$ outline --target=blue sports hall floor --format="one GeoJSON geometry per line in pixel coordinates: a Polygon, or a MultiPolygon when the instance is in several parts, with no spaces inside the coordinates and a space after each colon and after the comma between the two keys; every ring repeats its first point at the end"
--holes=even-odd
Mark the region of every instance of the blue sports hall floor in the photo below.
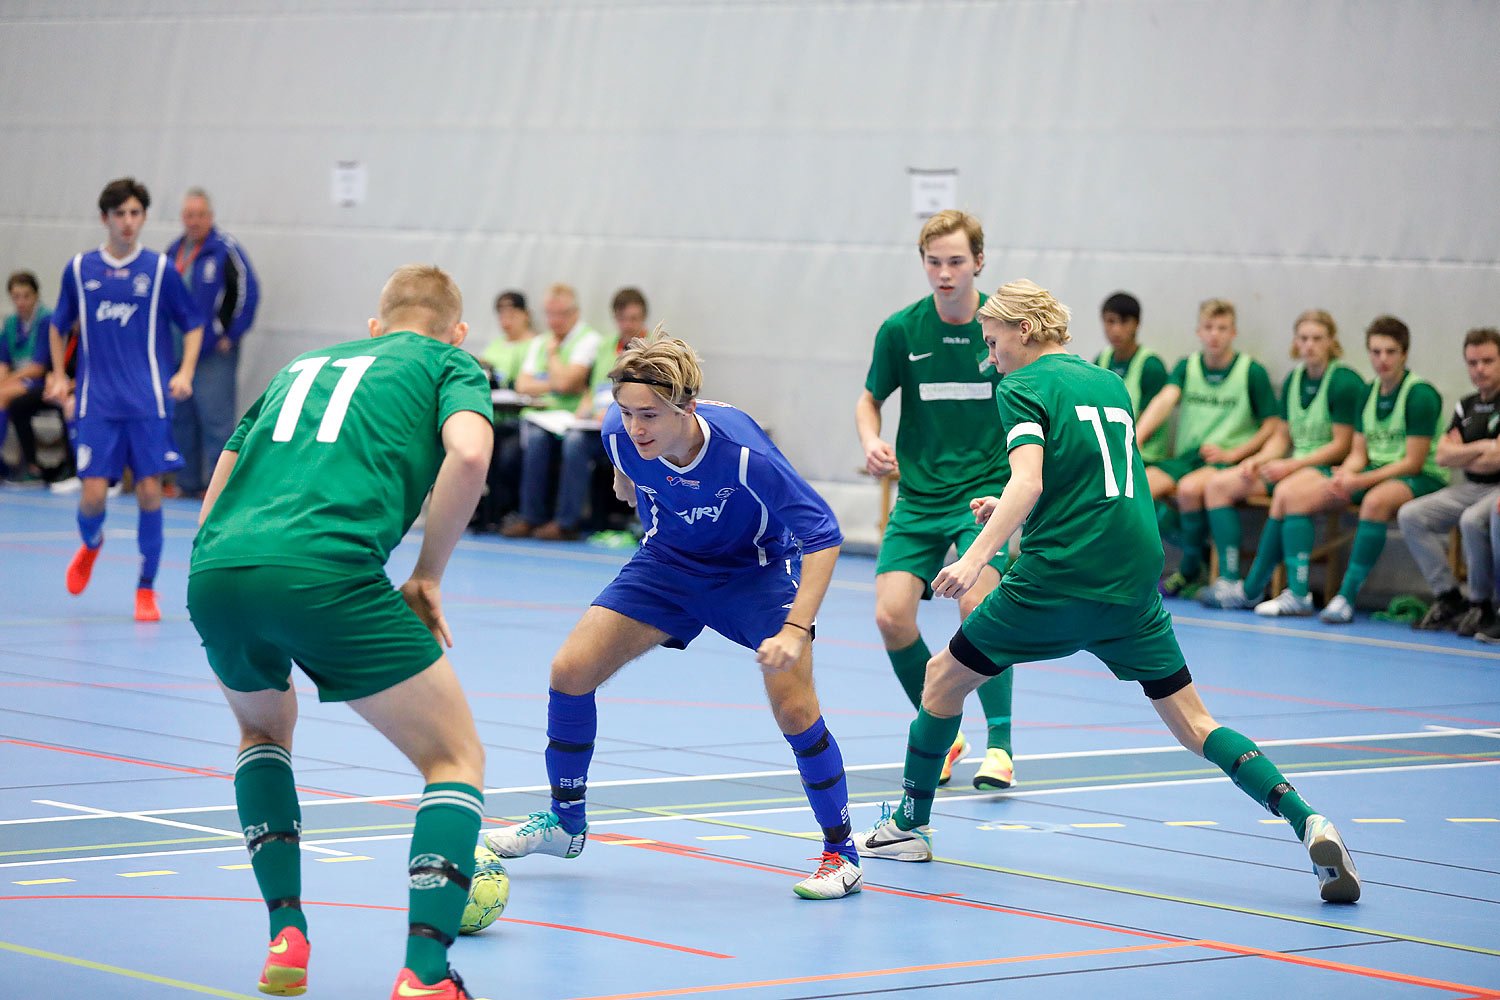
{"type": "MultiPolygon", "coordinates": [[[[818,848],[790,753],[771,719],[752,655],[710,633],[683,651],[653,651],[600,691],[600,737],[591,778],[591,842],[577,860],[536,857],[510,861],[511,904],[493,928],[457,943],[451,959],[478,996],[535,1000],[716,996],[763,1000],[851,997],[1216,997],[1500,998],[1500,650],[1364,619],[1337,632],[1314,622],[1273,622],[1172,601],[1179,637],[1204,698],[1219,720],[1258,740],[1307,798],[1340,826],[1365,883],[1357,906],[1322,904],[1303,847],[1208,764],[1175,746],[1136,686],[1119,683],[1087,655],[1017,667],[1014,719],[1019,786],[1006,795],[978,794],[968,782],[979,758],[964,761],[935,804],[933,864],[865,861],[865,892],[842,901],[805,902],[790,891],[818,848]]],[[[132,621],[134,502],[111,501],[106,546],[87,593],[70,597],[63,571],[77,543],[73,499],[10,486],[0,490],[0,995],[7,997],[255,997],[266,920],[237,830],[231,781],[236,735],[183,607],[196,504],[168,502],[160,624],[132,621]]],[[[406,843],[420,780],[408,764],[344,706],[320,704],[300,678],[301,718],[294,756],[304,807],[304,889],[313,947],[309,997],[386,997],[403,958],[406,843]]],[[[486,805],[491,817],[518,817],[546,802],[542,754],[549,656],[626,554],[581,543],[514,542],[468,537],[449,566],[445,602],[457,643],[450,654],[469,693],[488,754],[486,805]]],[[[890,671],[873,623],[872,559],[844,557],[820,617],[816,672],[825,715],[845,754],[855,826],[868,826],[898,787],[910,710],[890,671]]],[[[957,619],[952,603],[933,603],[920,614],[930,644],[945,642],[957,619]]],[[[963,728],[982,748],[984,725],[973,700],[963,728]]],[[[391,562],[398,581],[416,556],[410,539],[391,562]]]]}

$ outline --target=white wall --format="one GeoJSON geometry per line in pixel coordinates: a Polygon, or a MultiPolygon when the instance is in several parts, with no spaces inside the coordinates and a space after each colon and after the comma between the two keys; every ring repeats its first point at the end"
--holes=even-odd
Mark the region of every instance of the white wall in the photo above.
{"type": "Polygon", "coordinates": [[[981,3],[927,2],[386,3],[271,0],[14,0],[0,4],[0,268],[36,268],[50,297],[65,258],[101,236],[92,204],[105,180],[130,172],[159,199],[145,240],[160,247],[173,236],[178,194],[195,183],[213,192],[222,224],[245,243],[264,280],[264,303],[241,376],[246,401],[293,354],[359,333],[384,275],[401,262],[432,259],[458,276],[477,329],[489,331],[488,301],[503,286],[537,295],[554,279],[578,285],[587,317],[605,325],[614,288],[638,283],[661,318],[705,355],[709,394],[741,404],[769,425],[793,461],[830,493],[852,536],[873,536],[874,487],[853,473],[861,461],[850,418],[879,320],[926,290],[914,251],[906,167],[958,167],[961,204],[980,215],[989,230],[984,286],[1029,275],[1074,307],[1078,350],[1098,349],[1097,303],[1119,287],[1143,299],[1145,337],[1169,356],[1191,349],[1196,301],[1214,294],[1239,303],[1242,343],[1281,377],[1291,318],[1315,304],[1335,314],[1357,359],[1361,329],[1380,311],[1406,318],[1416,337],[1411,363],[1451,396],[1465,385],[1457,345],[1465,328],[1500,323],[1499,5],[1487,2],[1110,0],[981,3]],[[329,168],[343,158],[367,164],[370,200],[355,209],[331,205],[329,168]]]}

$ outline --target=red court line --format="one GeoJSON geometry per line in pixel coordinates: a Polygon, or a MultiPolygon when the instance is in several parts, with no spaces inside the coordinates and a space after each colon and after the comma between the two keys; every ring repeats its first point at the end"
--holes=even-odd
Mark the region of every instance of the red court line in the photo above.
{"type": "Polygon", "coordinates": [[[769,980],[596,996],[579,1000],[647,1000],[651,998],[676,996],[758,988],[831,982],[860,978],[973,968],[1028,962],[1132,953],[1193,945],[1188,941],[1174,941],[1165,943],[1049,954],[978,960],[830,974],[769,980]]]}
{"type": "MultiPolygon", "coordinates": [[[[264,905],[264,900],[257,898],[172,895],[68,894],[50,895],[22,895],[0,896],[0,901],[87,900],[174,901],[232,902],[264,905]]],[[[734,956],[643,938],[575,926],[502,917],[497,921],[568,931],[707,957],[730,960],[734,956]]],[[[406,913],[407,907],[327,901],[302,900],[302,905],[376,910],[406,913]]]]}
{"type": "Polygon", "coordinates": [[[1425,751],[1413,749],[1371,746],[1349,743],[1310,743],[1301,745],[1330,749],[1347,748],[1379,753],[1387,753],[1403,756],[1416,756],[1479,762],[1500,762],[1500,757],[1496,757],[1465,754],[1453,754],[1434,751],[1425,751]]]}
{"type": "Polygon", "coordinates": [[[1260,949],[1211,940],[1202,940],[1193,943],[1207,948],[1313,968],[1344,973],[1404,984],[1459,992],[1474,998],[1500,998],[1500,991],[1411,975],[1329,961],[1329,960],[1260,949]]]}

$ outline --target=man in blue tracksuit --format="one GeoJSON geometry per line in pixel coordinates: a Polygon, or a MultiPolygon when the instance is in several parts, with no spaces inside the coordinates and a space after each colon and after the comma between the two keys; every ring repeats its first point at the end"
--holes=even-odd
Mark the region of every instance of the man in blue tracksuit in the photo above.
{"type": "Polygon", "coordinates": [[[177,486],[184,496],[201,496],[224,445],[234,431],[239,414],[236,404],[236,382],[240,340],[252,324],[258,301],[258,281],[243,250],[232,237],[215,229],[213,209],[206,191],[194,187],[185,194],[182,209],[183,235],[167,247],[166,254],[181,276],[206,322],[192,396],[175,407],[172,430],[185,464],[177,476],[177,486]]]}

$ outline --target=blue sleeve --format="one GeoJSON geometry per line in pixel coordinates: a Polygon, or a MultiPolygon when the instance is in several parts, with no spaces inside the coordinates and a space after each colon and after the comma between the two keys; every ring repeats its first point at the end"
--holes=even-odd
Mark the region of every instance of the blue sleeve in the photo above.
{"type": "Polygon", "coordinates": [[[13,336],[13,329],[17,327],[17,317],[13,316],[6,319],[0,332],[0,364],[11,365],[12,361],[11,341],[13,336]]]}
{"type": "Polygon", "coordinates": [[[181,277],[169,261],[162,273],[161,306],[167,316],[183,333],[205,326],[205,320],[199,308],[190,295],[181,277]]]}
{"type": "Polygon", "coordinates": [[[834,514],[827,504],[795,470],[780,452],[774,450],[766,453],[752,451],[746,469],[746,483],[759,498],[787,527],[800,542],[804,552],[814,552],[842,544],[843,537],[834,514]]]}
{"type": "Polygon", "coordinates": [[[258,281],[248,258],[239,244],[231,238],[225,237],[227,256],[234,262],[239,288],[232,320],[225,332],[236,343],[252,325],[258,306],[259,292],[258,281]]]}
{"type": "Polygon", "coordinates": [[[71,260],[64,269],[60,281],[59,297],[51,319],[51,325],[56,327],[61,335],[66,337],[77,318],[77,290],[73,278],[71,260]]]}

